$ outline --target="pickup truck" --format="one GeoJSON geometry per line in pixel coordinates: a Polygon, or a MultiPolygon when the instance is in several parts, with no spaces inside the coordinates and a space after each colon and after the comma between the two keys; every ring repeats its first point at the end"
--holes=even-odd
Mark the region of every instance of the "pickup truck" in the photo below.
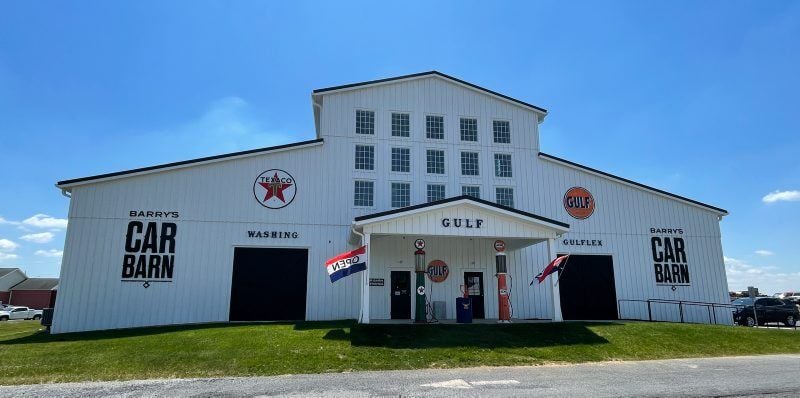
{"type": "Polygon", "coordinates": [[[37,310],[31,309],[27,307],[21,307],[17,306],[15,307],[10,307],[0,310],[0,321],[23,319],[27,320],[30,319],[36,320],[41,319],[42,315],[42,310],[37,310]]]}

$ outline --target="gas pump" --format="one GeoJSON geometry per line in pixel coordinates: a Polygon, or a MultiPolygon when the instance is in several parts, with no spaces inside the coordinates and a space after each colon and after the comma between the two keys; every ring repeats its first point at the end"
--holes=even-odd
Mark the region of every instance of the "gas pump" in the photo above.
{"type": "Polygon", "coordinates": [[[416,307],[414,321],[416,323],[426,323],[427,321],[426,311],[425,280],[426,267],[424,247],[425,247],[425,243],[423,239],[416,239],[414,245],[417,250],[414,252],[416,280],[416,307]]]}
{"type": "Polygon", "coordinates": [[[494,244],[494,247],[497,252],[495,257],[496,263],[496,275],[498,282],[498,303],[499,307],[498,316],[499,322],[507,323],[511,321],[511,312],[509,294],[510,294],[507,282],[508,275],[505,248],[505,242],[501,240],[497,240],[494,244]]]}

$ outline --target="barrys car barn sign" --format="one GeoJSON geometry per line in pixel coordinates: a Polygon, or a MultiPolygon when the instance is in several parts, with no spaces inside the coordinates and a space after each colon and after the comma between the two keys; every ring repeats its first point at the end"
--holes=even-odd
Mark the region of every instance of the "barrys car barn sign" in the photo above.
{"type": "MultiPolygon", "coordinates": [[[[177,224],[173,222],[157,221],[131,220],[127,226],[121,274],[121,282],[142,282],[144,287],[148,288],[152,282],[171,282],[173,277],[177,229],[177,224]]],[[[180,214],[176,211],[165,212],[160,211],[129,211],[129,217],[150,219],[157,218],[178,219],[180,214]]]]}
{"type": "Polygon", "coordinates": [[[656,285],[663,286],[671,286],[672,290],[675,291],[677,286],[689,286],[691,282],[690,277],[685,242],[682,236],[684,232],[682,228],[650,228],[650,232],[652,236],[650,240],[656,285]]]}
{"type": "Polygon", "coordinates": [[[256,199],[262,206],[272,209],[279,209],[288,206],[296,196],[297,190],[296,180],[286,171],[278,169],[270,169],[259,174],[256,178],[253,185],[253,193],[256,199]]]}

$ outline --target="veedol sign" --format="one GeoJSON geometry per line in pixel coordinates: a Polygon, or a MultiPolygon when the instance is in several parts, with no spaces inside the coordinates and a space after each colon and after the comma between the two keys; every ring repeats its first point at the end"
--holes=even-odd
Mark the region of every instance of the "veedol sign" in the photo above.
{"type": "Polygon", "coordinates": [[[270,169],[258,175],[253,185],[253,192],[256,199],[262,206],[272,209],[279,209],[289,205],[295,197],[297,190],[296,182],[292,176],[285,171],[278,169],[270,169]]]}

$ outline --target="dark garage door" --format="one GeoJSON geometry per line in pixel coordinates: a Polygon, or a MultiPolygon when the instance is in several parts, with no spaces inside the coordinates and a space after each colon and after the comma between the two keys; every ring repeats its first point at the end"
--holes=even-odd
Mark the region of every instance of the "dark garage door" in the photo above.
{"type": "Polygon", "coordinates": [[[618,319],[615,285],[612,256],[600,255],[570,255],[559,280],[562,315],[565,320],[609,320],[618,319]]]}
{"type": "Polygon", "coordinates": [[[231,291],[230,314],[230,321],[305,320],[307,269],[308,251],[303,249],[249,248],[235,248],[231,291]]]}

